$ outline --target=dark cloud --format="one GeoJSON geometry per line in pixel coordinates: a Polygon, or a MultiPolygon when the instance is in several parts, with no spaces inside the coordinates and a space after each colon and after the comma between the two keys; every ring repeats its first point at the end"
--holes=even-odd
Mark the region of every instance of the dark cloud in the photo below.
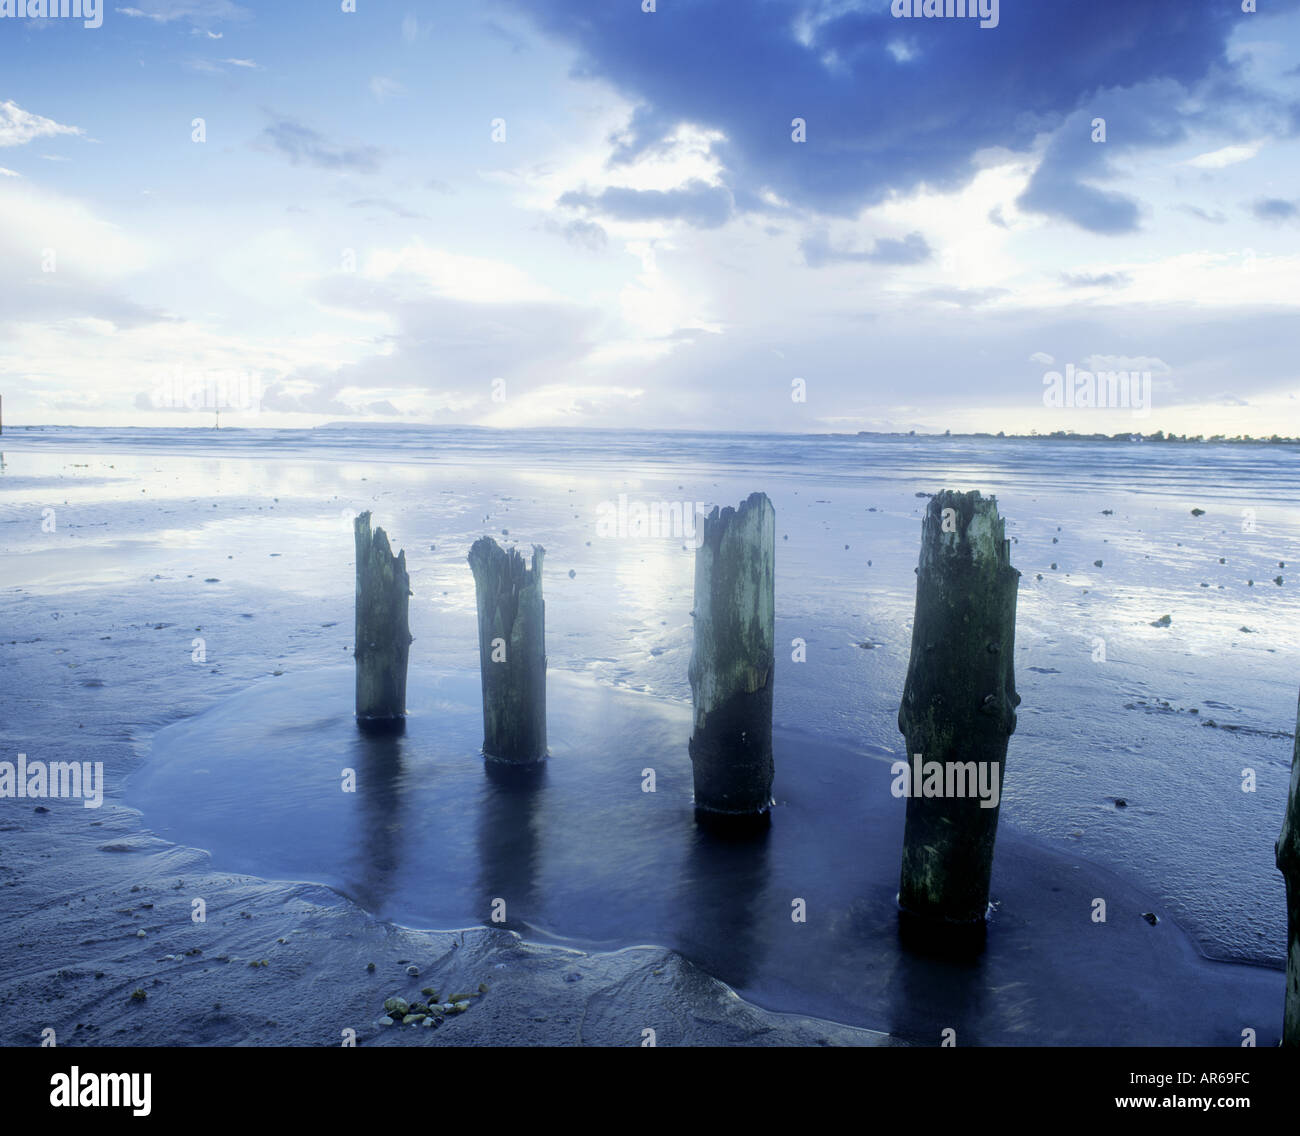
{"type": "Polygon", "coordinates": [[[903,238],[879,238],[869,250],[854,250],[832,245],[825,231],[807,236],[800,245],[806,265],[815,268],[841,263],[871,263],[901,266],[921,263],[931,259],[932,250],[920,232],[914,232],[903,238]]]}
{"type": "Polygon", "coordinates": [[[378,170],[382,156],[381,149],[370,145],[344,146],[332,142],[313,129],[287,117],[276,117],[272,124],[264,129],[259,139],[262,146],[284,154],[293,165],[304,164],[326,169],[372,173],[378,170]]]}
{"type": "Polygon", "coordinates": [[[638,190],[621,187],[610,187],[595,195],[573,191],[566,193],[558,200],[561,206],[586,209],[612,219],[630,221],[663,220],[681,220],[698,228],[715,228],[725,224],[733,214],[733,198],[726,188],[694,179],[682,187],[666,191],[654,190],[638,190]]]}
{"type": "Polygon", "coordinates": [[[1300,206],[1295,201],[1272,198],[1256,200],[1251,209],[1257,219],[1267,221],[1284,221],[1294,219],[1300,212],[1300,206]]]}
{"type": "Polygon", "coordinates": [[[1184,204],[1177,207],[1181,210],[1189,214],[1209,223],[1220,224],[1225,223],[1227,219],[1223,213],[1219,212],[1212,213],[1200,207],[1188,204],[1184,204]]]}
{"type": "Polygon", "coordinates": [[[607,245],[608,241],[607,234],[604,228],[595,222],[580,220],[576,220],[563,227],[563,234],[570,243],[591,251],[602,251],[607,245]]]}
{"type": "MultiPolygon", "coordinates": [[[[177,318],[156,307],[140,304],[116,292],[63,270],[58,273],[22,275],[15,272],[11,280],[20,281],[19,287],[5,287],[6,302],[0,313],[0,328],[25,322],[38,323],[62,321],[79,318],[93,318],[107,321],[119,330],[129,330],[160,323],[178,322],[177,318]]],[[[92,333],[67,327],[60,333],[69,338],[92,333]]],[[[4,252],[5,244],[0,240],[0,255],[4,252]]]]}
{"type": "Polygon", "coordinates": [[[1122,272],[1112,272],[1097,274],[1078,274],[1062,273],[1061,278],[1066,285],[1073,288],[1083,288],[1100,287],[1109,288],[1125,286],[1132,282],[1132,278],[1130,274],[1122,272]]]}
{"type": "Polygon", "coordinates": [[[1131,196],[1101,188],[1096,183],[1110,177],[1113,158],[1182,141],[1188,136],[1185,89],[1177,83],[1165,80],[1140,83],[1129,88],[1108,90],[1093,97],[1087,108],[1068,117],[1049,143],[1029,183],[1016,204],[1022,209],[1066,220],[1090,232],[1107,235],[1124,234],[1139,229],[1143,206],[1131,196]],[[1094,123],[1098,118],[1106,123],[1106,141],[1094,141],[1094,123]]]}
{"type": "MultiPolygon", "coordinates": [[[[1111,150],[1170,137],[1172,94],[1232,68],[1224,53],[1226,38],[1241,25],[1238,6],[1218,0],[1145,0],[1141,3],[1006,3],[998,28],[982,29],[972,19],[895,20],[884,0],[852,5],[819,0],[771,0],[742,4],[724,0],[679,0],[648,15],[637,4],[592,0],[528,0],[517,5],[545,30],[578,48],[577,74],[607,81],[640,104],[627,133],[619,139],[616,160],[632,159],[659,144],[681,122],[700,124],[726,134],[714,149],[743,208],[750,192],[766,186],[799,207],[842,216],[924,184],[939,190],[958,188],[974,174],[973,155],[991,145],[1023,150],[1091,105],[1106,87],[1168,81],[1171,97],[1146,116],[1143,105],[1125,105],[1139,119],[1113,122],[1111,150]],[[792,142],[791,121],[797,116],[807,120],[807,142],[792,142]],[[900,40],[909,45],[904,62],[889,47],[900,40]],[[802,21],[811,39],[801,44],[794,31],[802,21]]],[[[1084,183],[1076,174],[1105,175],[1102,153],[1089,157],[1086,172],[1070,169],[1077,149],[1065,145],[1050,155],[1021,207],[1067,218],[1095,232],[1122,233],[1137,227],[1141,210],[1136,202],[1084,183]]],[[[1274,11],[1295,9],[1298,0],[1276,0],[1274,11]]]]}
{"type": "Polygon", "coordinates": [[[921,298],[936,302],[949,304],[964,308],[976,307],[988,303],[1010,293],[1008,289],[997,287],[974,289],[966,289],[954,287],[940,287],[927,290],[921,293],[921,298]]]}

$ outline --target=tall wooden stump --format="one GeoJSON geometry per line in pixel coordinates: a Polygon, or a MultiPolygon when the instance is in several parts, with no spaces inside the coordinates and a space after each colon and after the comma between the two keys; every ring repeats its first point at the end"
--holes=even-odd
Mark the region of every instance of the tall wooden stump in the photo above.
{"type": "Polygon", "coordinates": [[[688,747],[693,766],[695,806],[699,813],[766,818],[770,804],[774,769],[771,736],[775,654],[774,631],[774,580],[775,512],[766,494],[754,493],[736,509],[715,507],[703,521],[702,541],[696,553],[694,588],[694,646],[688,670],[694,706],[694,731],[688,747]]]}
{"type": "Polygon", "coordinates": [[[467,556],[476,584],[484,727],[483,753],[488,757],[519,764],[541,761],[546,757],[546,667],[542,573],[544,549],[534,544],[531,568],[517,549],[503,550],[491,537],[477,539],[467,556]]]}
{"type": "Polygon", "coordinates": [[[1010,549],[995,500],[978,494],[943,491],[930,500],[923,524],[911,657],[897,723],[906,740],[910,769],[899,900],[905,929],[930,931],[941,928],[956,944],[962,927],[979,939],[984,929],[1006,751],[1020,699],[1015,690],[1013,658],[1018,571],[1010,565],[1010,549]],[[943,782],[926,777],[939,762],[943,782]],[[981,774],[990,792],[980,797],[981,774]]]}
{"type": "Polygon", "coordinates": [[[356,560],[355,644],[356,678],[356,716],[361,721],[401,720],[405,714],[407,670],[411,636],[409,632],[408,613],[410,591],[404,551],[394,557],[386,534],[382,528],[371,529],[371,514],[366,510],[354,520],[356,560]]]}
{"type": "Polygon", "coordinates": [[[1288,918],[1288,956],[1282,1046],[1300,1047],[1300,705],[1298,705],[1296,738],[1293,753],[1288,803],[1280,837],[1275,846],[1276,863],[1286,882],[1288,918]]]}

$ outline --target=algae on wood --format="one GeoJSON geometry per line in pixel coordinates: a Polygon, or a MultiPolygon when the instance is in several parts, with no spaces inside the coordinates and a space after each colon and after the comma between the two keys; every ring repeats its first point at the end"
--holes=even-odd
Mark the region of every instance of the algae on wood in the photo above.
{"type": "Polygon", "coordinates": [[[695,563],[694,644],[688,671],[694,703],[694,731],[688,747],[693,767],[696,809],[706,813],[737,815],[766,814],[770,804],[774,769],[771,732],[775,652],[774,629],[774,579],[775,513],[767,495],[755,492],[737,508],[714,509],[703,521],[703,532],[695,563]]]}
{"type": "Polygon", "coordinates": [[[356,561],[355,654],[356,670],[356,716],[364,720],[401,719],[405,714],[407,670],[411,638],[408,620],[410,588],[404,553],[393,556],[387,535],[382,528],[371,529],[371,514],[366,510],[354,520],[356,561]]]}
{"type": "MultiPolygon", "coordinates": [[[[991,785],[995,779],[1000,804],[1006,752],[1020,700],[1014,684],[1014,642],[1018,571],[1010,565],[1010,549],[995,500],[978,494],[943,491],[930,500],[923,524],[910,661],[897,723],[906,740],[909,769],[914,775],[916,762],[960,763],[963,776],[982,767],[991,785]]],[[[921,796],[908,793],[899,900],[904,915],[938,923],[984,926],[999,806],[985,807],[978,794],[921,796]]]]}
{"type": "Polygon", "coordinates": [[[1285,880],[1288,918],[1288,945],[1282,1046],[1300,1047],[1300,705],[1298,705],[1296,738],[1294,744],[1288,801],[1280,837],[1274,846],[1276,863],[1285,880]]]}
{"type": "Polygon", "coordinates": [[[483,753],[490,758],[517,763],[540,762],[546,755],[546,667],[543,594],[541,574],[545,549],[535,544],[530,568],[517,549],[504,550],[489,536],[476,540],[468,555],[476,586],[484,726],[483,753]]]}

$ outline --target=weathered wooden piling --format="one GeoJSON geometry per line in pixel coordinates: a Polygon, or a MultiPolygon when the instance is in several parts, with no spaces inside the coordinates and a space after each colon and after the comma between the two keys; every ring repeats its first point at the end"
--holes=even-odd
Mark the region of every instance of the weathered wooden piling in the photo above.
{"type": "Polygon", "coordinates": [[[371,529],[371,515],[367,510],[355,518],[354,527],[356,557],[355,654],[356,668],[356,717],[362,721],[401,720],[405,714],[407,672],[410,642],[408,615],[410,589],[404,551],[394,557],[386,534],[382,528],[371,529]]]}
{"type": "Polygon", "coordinates": [[[531,568],[517,549],[504,550],[489,536],[476,540],[467,556],[476,584],[484,727],[483,753],[486,757],[521,764],[540,761],[546,757],[546,666],[542,572],[544,549],[534,544],[531,568]]]}
{"type": "Polygon", "coordinates": [[[1288,916],[1288,949],[1282,1046],[1300,1047],[1300,704],[1298,704],[1296,737],[1294,745],[1288,801],[1280,837],[1274,846],[1276,863],[1285,880],[1288,916]]]}
{"type": "Polygon", "coordinates": [[[694,589],[694,644],[688,670],[694,705],[694,730],[688,746],[694,774],[695,807],[699,814],[766,818],[770,804],[774,770],[771,733],[775,658],[774,621],[775,512],[764,493],[754,493],[737,508],[714,509],[703,521],[702,542],[696,551],[694,589]]]}
{"type": "Polygon", "coordinates": [[[930,500],[923,523],[911,656],[898,718],[909,756],[905,833],[898,901],[906,927],[962,929],[983,935],[1006,752],[1020,700],[1014,684],[1014,631],[1019,572],[1010,565],[1010,550],[995,498],[944,490],[930,500]]]}

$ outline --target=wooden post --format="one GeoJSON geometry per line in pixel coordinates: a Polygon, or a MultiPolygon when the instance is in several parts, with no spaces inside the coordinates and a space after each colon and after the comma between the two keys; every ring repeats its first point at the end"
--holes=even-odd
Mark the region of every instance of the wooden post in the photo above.
{"type": "Polygon", "coordinates": [[[694,730],[689,744],[697,814],[767,819],[774,771],[771,734],[775,658],[774,603],[775,512],[764,493],[754,493],[737,508],[714,509],[703,521],[702,542],[696,552],[694,588],[694,640],[689,672],[694,708],[694,730]]]}
{"type": "Polygon", "coordinates": [[[1275,846],[1276,863],[1286,882],[1288,918],[1288,958],[1286,976],[1284,1019],[1281,1045],[1288,1047],[1300,1047],[1300,705],[1297,706],[1297,732],[1293,752],[1288,802],[1280,837],[1275,846]]]}
{"type": "Polygon", "coordinates": [[[394,557],[386,534],[381,527],[371,531],[371,514],[366,510],[354,520],[356,560],[355,620],[356,716],[361,721],[401,720],[405,714],[407,671],[410,642],[408,615],[410,590],[404,550],[394,557]]]}
{"type": "Polygon", "coordinates": [[[956,942],[962,927],[983,938],[1006,752],[1020,700],[1014,685],[1014,631],[1019,572],[1010,565],[1010,549],[995,499],[945,490],[930,500],[923,525],[910,662],[897,723],[907,742],[906,818],[899,897],[904,927],[940,928],[956,942]]]}
{"type": "Polygon", "coordinates": [[[546,671],[544,606],[541,574],[545,549],[534,544],[531,568],[517,549],[503,550],[491,537],[483,536],[474,543],[468,555],[476,586],[484,727],[483,753],[486,757],[522,765],[546,758],[546,671]]]}

